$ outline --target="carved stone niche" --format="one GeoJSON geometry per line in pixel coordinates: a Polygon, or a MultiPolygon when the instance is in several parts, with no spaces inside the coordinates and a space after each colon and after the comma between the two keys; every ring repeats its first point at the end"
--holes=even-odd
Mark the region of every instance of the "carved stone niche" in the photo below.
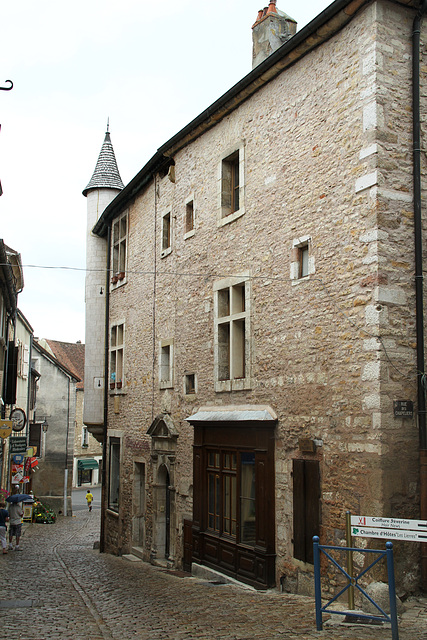
{"type": "Polygon", "coordinates": [[[152,423],[147,432],[147,434],[151,436],[151,452],[153,458],[158,458],[158,456],[167,457],[172,464],[175,459],[176,448],[178,435],[179,435],[169,414],[163,413],[157,416],[152,423]]]}

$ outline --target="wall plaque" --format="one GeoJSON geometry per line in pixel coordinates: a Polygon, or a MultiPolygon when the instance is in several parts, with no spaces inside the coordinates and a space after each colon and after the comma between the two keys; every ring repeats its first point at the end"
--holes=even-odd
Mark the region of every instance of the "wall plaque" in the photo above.
{"type": "Polygon", "coordinates": [[[394,417],[404,417],[413,418],[413,402],[408,400],[397,400],[393,401],[394,411],[394,417]]]}

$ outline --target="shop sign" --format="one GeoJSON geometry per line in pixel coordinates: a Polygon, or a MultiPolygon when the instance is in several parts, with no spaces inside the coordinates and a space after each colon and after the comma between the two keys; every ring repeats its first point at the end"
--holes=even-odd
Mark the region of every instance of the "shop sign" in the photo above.
{"type": "Polygon", "coordinates": [[[26,437],[18,437],[14,436],[16,437],[10,438],[10,452],[13,454],[17,453],[21,453],[25,454],[27,449],[27,441],[26,437]]]}

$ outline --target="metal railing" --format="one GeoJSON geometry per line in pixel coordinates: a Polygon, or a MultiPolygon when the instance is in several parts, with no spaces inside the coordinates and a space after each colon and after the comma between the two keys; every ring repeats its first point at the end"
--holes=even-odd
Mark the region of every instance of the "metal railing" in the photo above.
{"type": "Polygon", "coordinates": [[[326,545],[319,545],[319,536],[313,536],[315,593],[316,622],[317,630],[322,630],[323,626],[322,615],[324,613],[343,615],[356,618],[383,622],[391,623],[392,640],[399,640],[398,631],[393,555],[393,546],[392,542],[387,542],[385,550],[366,549],[326,545]],[[359,583],[360,579],[383,558],[386,558],[388,577],[390,612],[390,616],[372,599],[359,583]],[[322,607],[320,560],[321,551],[328,559],[346,578],[347,584],[322,607]],[[378,610],[381,615],[374,615],[357,612],[351,609],[343,611],[330,609],[330,605],[334,602],[349,589],[356,589],[378,610]],[[368,554],[376,554],[378,557],[365,569],[356,576],[352,575],[331,556],[329,551],[345,552],[347,556],[353,552],[368,554]]]}

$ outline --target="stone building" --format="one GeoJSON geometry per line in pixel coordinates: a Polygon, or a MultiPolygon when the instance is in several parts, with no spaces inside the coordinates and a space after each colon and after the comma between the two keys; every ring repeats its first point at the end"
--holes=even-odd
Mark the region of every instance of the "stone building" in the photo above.
{"type": "MultiPolygon", "coordinates": [[[[106,457],[101,542],[106,552],[140,554],[145,560],[176,567],[209,567],[260,588],[276,586],[303,593],[312,589],[312,535],[319,534],[322,542],[343,545],[346,513],[426,520],[426,460],[421,228],[421,198],[425,189],[425,155],[413,148],[413,130],[417,132],[417,93],[421,81],[421,115],[425,118],[426,74],[412,73],[413,56],[426,71],[427,25],[415,0],[337,0],[298,33],[284,14],[283,45],[267,34],[259,35],[258,28],[275,28],[276,2],[257,15],[254,41],[272,43],[250,73],[166,143],[123,189],[111,148],[107,163],[103,146],[94,176],[83,193],[88,199],[87,346],[91,339],[105,345],[105,353],[86,354],[85,422],[104,443],[106,457]],[[398,409],[402,400],[415,408],[402,418],[398,409]],[[99,280],[100,265],[107,268],[107,280],[99,280]],[[417,35],[420,23],[422,45],[418,48],[417,35]]],[[[396,577],[403,591],[426,585],[427,556],[418,543],[398,543],[396,547],[396,577]]]]}
{"type": "Polygon", "coordinates": [[[21,340],[28,345],[32,329],[22,314],[18,311],[18,297],[24,286],[24,279],[21,256],[18,252],[6,245],[4,241],[0,238],[0,400],[0,416],[2,423],[0,449],[0,490],[7,492],[10,486],[10,468],[11,454],[10,439],[16,435],[19,437],[21,430],[26,427],[27,417],[24,411],[27,409],[28,369],[25,383],[24,378],[25,365],[24,361],[24,351],[21,340]],[[22,409],[19,405],[24,402],[22,409]]]}
{"type": "Polygon", "coordinates": [[[72,489],[73,449],[76,415],[77,394],[76,385],[80,380],[76,373],[63,364],[53,353],[47,342],[33,340],[32,367],[38,374],[36,401],[34,424],[30,426],[29,446],[37,448],[37,455],[39,459],[37,472],[32,475],[31,489],[40,501],[48,505],[59,515],[72,515],[72,489]]]}
{"type": "Polygon", "coordinates": [[[85,345],[80,342],[72,343],[47,339],[43,339],[38,342],[48,351],[79,380],[76,384],[76,407],[73,452],[73,487],[85,485],[95,485],[99,483],[99,469],[102,458],[102,446],[88,430],[87,426],[83,423],[84,389],[85,345]]]}

